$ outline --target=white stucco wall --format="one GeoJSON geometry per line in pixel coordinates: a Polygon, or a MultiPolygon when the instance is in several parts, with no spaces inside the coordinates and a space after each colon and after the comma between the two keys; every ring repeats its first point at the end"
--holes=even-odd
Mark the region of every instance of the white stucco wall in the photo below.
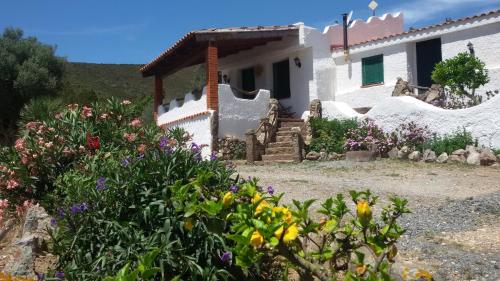
{"type": "Polygon", "coordinates": [[[212,138],[211,131],[211,123],[212,113],[205,115],[192,119],[177,123],[171,127],[181,127],[193,136],[193,137],[189,144],[193,143],[204,146],[202,150],[202,157],[205,158],[210,157],[212,149],[211,142],[212,138]]]}
{"type": "Polygon", "coordinates": [[[270,93],[268,90],[260,90],[254,99],[250,100],[246,99],[242,99],[235,97],[231,88],[229,85],[219,85],[219,138],[228,137],[233,137],[241,140],[245,140],[245,132],[249,129],[257,129],[260,124],[260,119],[266,116],[269,107],[270,93]]]}
{"type": "Polygon", "coordinates": [[[430,131],[439,135],[450,134],[463,128],[472,133],[473,137],[478,139],[480,145],[493,148],[500,148],[500,114],[498,114],[500,107],[500,96],[496,96],[490,100],[478,106],[466,109],[456,110],[447,110],[436,107],[411,97],[392,97],[388,99],[383,103],[375,106],[364,116],[371,119],[384,130],[391,132],[403,123],[414,122],[422,126],[428,126],[430,131]]]}
{"type": "Polygon", "coordinates": [[[475,19],[417,32],[355,46],[350,48],[350,58],[347,64],[344,59],[343,51],[339,50],[332,53],[336,67],[336,82],[335,100],[348,103],[351,107],[371,107],[384,101],[391,96],[397,76],[416,84],[417,80],[416,55],[415,42],[438,38],[442,39],[442,52],[443,60],[450,58],[461,52],[467,51],[467,43],[472,41],[477,56],[484,61],[489,72],[491,82],[478,91],[481,92],[500,89],[500,40],[500,15],[496,14],[475,19]],[[366,88],[362,88],[361,58],[373,56],[379,54],[384,54],[384,85],[366,88]]]}
{"type": "Polygon", "coordinates": [[[351,108],[348,104],[343,102],[329,101],[326,101],[322,102],[322,110],[323,118],[330,119],[330,120],[335,119],[346,119],[359,118],[363,118],[365,117],[361,114],[360,114],[351,108]]]}
{"type": "Polygon", "coordinates": [[[161,126],[161,125],[195,114],[207,111],[207,102],[206,91],[204,87],[200,100],[196,100],[194,95],[191,93],[186,94],[184,100],[183,104],[181,105],[174,99],[170,100],[169,110],[165,111],[164,105],[160,105],[158,109],[158,114],[157,125],[161,126]]]}

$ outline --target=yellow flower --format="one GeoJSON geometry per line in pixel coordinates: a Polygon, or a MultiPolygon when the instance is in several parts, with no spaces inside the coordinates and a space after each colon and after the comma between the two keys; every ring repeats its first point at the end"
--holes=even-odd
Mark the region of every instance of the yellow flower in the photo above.
{"type": "Polygon", "coordinates": [[[258,247],[262,245],[264,243],[264,239],[262,235],[258,231],[254,231],[252,235],[250,240],[250,244],[254,247],[258,247]]]}
{"type": "Polygon", "coordinates": [[[298,229],[296,225],[294,224],[292,225],[286,229],[285,234],[283,238],[283,241],[286,243],[288,243],[294,240],[298,237],[298,229]]]}
{"type": "Polygon", "coordinates": [[[421,269],[420,269],[415,273],[415,277],[418,278],[428,281],[430,281],[434,280],[432,274],[425,270],[421,269]]]}
{"type": "Polygon", "coordinates": [[[269,203],[266,201],[264,200],[260,202],[256,209],[255,215],[256,213],[256,215],[262,212],[263,209],[269,206],[269,203]]]}
{"type": "Polygon", "coordinates": [[[368,202],[364,200],[362,200],[357,203],[357,207],[356,212],[357,210],[357,215],[362,225],[362,226],[366,227],[372,218],[372,212],[368,202]]]}
{"type": "Polygon", "coordinates": [[[223,197],[223,203],[224,207],[227,207],[231,205],[233,198],[233,193],[231,192],[227,192],[223,197]]]}
{"type": "Polygon", "coordinates": [[[253,200],[251,200],[253,204],[255,204],[261,200],[262,198],[260,194],[261,193],[256,193],[252,199],[253,200]]]}
{"type": "Polygon", "coordinates": [[[292,221],[293,217],[292,218],[292,214],[286,207],[278,206],[277,207],[273,207],[273,214],[275,215],[280,213],[284,215],[285,222],[286,221],[289,225],[292,221]]]}
{"type": "Polygon", "coordinates": [[[359,264],[358,266],[357,264],[355,271],[356,269],[357,274],[361,276],[365,273],[367,269],[367,265],[365,264],[359,264]]]}
{"type": "Polygon", "coordinates": [[[274,234],[277,239],[281,239],[283,234],[284,229],[285,231],[285,233],[283,237],[283,242],[288,243],[289,243],[294,240],[298,237],[298,229],[296,225],[294,224],[289,227],[285,229],[283,226],[282,226],[275,231],[274,234]]]}
{"type": "Polygon", "coordinates": [[[192,218],[188,218],[184,220],[184,228],[189,231],[191,231],[192,230],[194,225],[193,226],[193,222],[192,218]]]}

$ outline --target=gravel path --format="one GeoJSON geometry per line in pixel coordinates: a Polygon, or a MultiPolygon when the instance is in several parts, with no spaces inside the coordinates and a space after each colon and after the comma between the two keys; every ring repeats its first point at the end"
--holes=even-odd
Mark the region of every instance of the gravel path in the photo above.
{"type": "Polygon", "coordinates": [[[305,162],[301,164],[278,164],[258,166],[238,165],[237,170],[243,177],[254,176],[260,179],[260,184],[264,186],[273,185],[277,192],[285,192],[284,203],[290,203],[292,199],[302,200],[313,198],[322,200],[341,192],[347,194],[348,190],[354,189],[359,190],[370,189],[384,201],[392,194],[408,199],[412,213],[402,218],[401,223],[407,230],[399,245],[400,253],[397,267],[405,266],[425,268],[433,272],[436,280],[500,280],[500,167],[474,167],[461,165],[416,163],[385,160],[368,163],[350,163],[345,161],[327,162],[305,162]]]}

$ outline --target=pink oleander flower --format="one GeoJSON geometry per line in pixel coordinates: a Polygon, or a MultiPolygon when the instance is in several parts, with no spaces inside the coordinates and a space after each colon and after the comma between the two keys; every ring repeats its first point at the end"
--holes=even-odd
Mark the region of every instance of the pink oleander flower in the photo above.
{"type": "Polygon", "coordinates": [[[9,179],[7,182],[7,186],[6,186],[8,190],[14,189],[19,186],[19,182],[17,182],[17,181],[13,179],[9,179]]]}
{"type": "Polygon", "coordinates": [[[24,165],[27,165],[29,162],[29,157],[28,159],[27,155],[22,155],[21,159],[21,163],[24,165]]]}
{"type": "Polygon", "coordinates": [[[140,144],[137,149],[140,153],[144,153],[146,149],[146,145],[144,144],[140,144]]]}
{"type": "Polygon", "coordinates": [[[45,142],[45,146],[48,150],[49,149],[53,147],[53,142],[47,142],[46,144],[45,142]]]}
{"type": "Polygon", "coordinates": [[[38,126],[38,122],[29,122],[25,125],[26,129],[28,129],[30,130],[36,128],[38,126]]]}
{"type": "Polygon", "coordinates": [[[0,209],[4,209],[8,207],[9,201],[8,199],[0,199],[0,209]]]}
{"type": "Polygon", "coordinates": [[[132,142],[136,140],[137,136],[136,134],[132,133],[124,133],[124,137],[128,142],[132,142]]]}
{"type": "MultiPolygon", "coordinates": [[[[22,216],[30,207],[35,206],[33,200],[25,200],[22,205],[17,205],[16,208],[16,213],[18,216],[22,216]]],[[[37,203],[36,205],[38,205],[37,203]]]]}
{"type": "Polygon", "coordinates": [[[109,116],[110,115],[106,113],[102,113],[100,116],[100,119],[105,120],[107,120],[109,116]]]}
{"type": "Polygon", "coordinates": [[[84,153],[86,150],[84,146],[80,145],[79,148],[79,153],[84,153]]]}
{"type": "Polygon", "coordinates": [[[19,152],[24,150],[25,148],[25,144],[26,144],[24,139],[20,138],[16,140],[14,148],[19,152]]]}
{"type": "Polygon", "coordinates": [[[128,100],[124,100],[120,103],[123,105],[130,105],[132,102],[128,100]]]}
{"type": "Polygon", "coordinates": [[[81,116],[84,118],[88,118],[93,116],[92,113],[92,108],[90,108],[85,106],[84,105],[82,109],[81,116]]]}
{"type": "Polygon", "coordinates": [[[132,120],[129,124],[130,126],[134,127],[138,127],[142,126],[142,121],[138,118],[136,118],[132,120]]]}

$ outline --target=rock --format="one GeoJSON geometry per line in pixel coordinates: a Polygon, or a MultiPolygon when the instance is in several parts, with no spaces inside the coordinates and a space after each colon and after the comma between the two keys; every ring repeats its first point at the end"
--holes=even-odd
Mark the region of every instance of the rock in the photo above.
{"type": "Polygon", "coordinates": [[[398,155],[399,151],[397,147],[395,147],[391,149],[388,153],[388,157],[391,159],[397,159],[398,157],[398,155]]]}
{"type": "Polygon", "coordinates": [[[408,159],[409,154],[411,153],[410,149],[407,146],[403,146],[398,152],[398,158],[401,159],[408,159]]]}
{"type": "Polygon", "coordinates": [[[426,94],[426,97],[425,102],[428,103],[434,104],[435,103],[442,98],[444,94],[444,90],[443,87],[437,84],[433,84],[426,94]]]}
{"type": "Polygon", "coordinates": [[[335,161],[339,159],[339,155],[337,153],[333,152],[329,154],[328,157],[328,161],[335,161]]]}
{"type": "Polygon", "coordinates": [[[478,154],[479,150],[476,147],[472,145],[468,145],[465,150],[466,150],[467,154],[468,155],[473,152],[477,152],[478,154]]]}
{"type": "Polygon", "coordinates": [[[413,94],[413,90],[408,81],[403,80],[402,78],[398,77],[397,80],[397,82],[394,89],[392,93],[392,96],[409,96],[413,94]]]}
{"type": "Polygon", "coordinates": [[[408,158],[409,160],[417,162],[421,160],[421,153],[418,151],[415,151],[411,152],[408,156],[408,158]]]}
{"type": "Polygon", "coordinates": [[[466,161],[468,165],[480,165],[480,153],[479,153],[475,151],[470,151],[466,161]]]}
{"type": "Polygon", "coordinates": [[[435,162],[437,160],[437,156],[436,156],[435,152],[429,149],[426,149],[423,154],[422,159],[423,161],[428,163],[433,162],[435,162]]]}
{"type": "Polygon", "coordinates": [[[497,159],[493,152],[489,149],[483,149],[483,150],[480,154],[480,165],[485,166],[490,166],[496,163],[497,159]]]}
{"type": "Polygon", "coordinates": [[[463,149],[457,149],[459,150],[455,150],[452,154],[453,155],[461,156],[465,156],[467,153],[467,151],[463,149]]]}
{"type": "Polygon", "coordinates": [[[439,163],[447,163],[447,162],[449,158],[448,154],[446,152],[442,153],[437,159],[436,162],[439,163]]]}
{"type": "Polygon", "coordinates": [[[306,159],[312,161],[316,161],[320,158],[320,154],[319,153],[314,151],[310,151],[308,154],[307,152],[306,159]]]}
{"type": "Polygon", "coordinates": [[[498,154],[497,156],[496,154],[497,162],[500,163],[500,154],[498,154]]]}
{"type": "Polygon", "coordinates": [[[466,157],[463,155],[451,155],[448,160],[449,163],[456,163],[465,164],[466,162],[466,157]]]}
{"type": "Polygon", "coordinates": [[[319,154],[320,155],[318,160],[321,161],[327,161],[328,159],[328,153],[323,149],[322,149],[319,154]]]}

